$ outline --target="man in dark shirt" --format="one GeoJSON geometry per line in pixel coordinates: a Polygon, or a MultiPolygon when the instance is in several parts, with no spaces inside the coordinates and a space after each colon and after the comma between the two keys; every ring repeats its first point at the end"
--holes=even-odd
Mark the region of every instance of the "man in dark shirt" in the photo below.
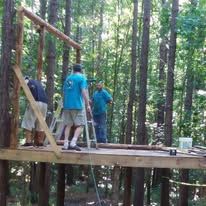
{"type": "MultiPolygon", "coordinates": [[[[37,146],[43,146],[44,138],[45,137],[43,129],[40,127],[40,123],[37,120],[37,118],[34,113],[30,105],[28,105],[24,115],[21,127],[24,128],[25,133],[25,137],[26,141],[25,142],[22,146],[31,146],[33,145],[32,140],[33,140],[32,135],[32,129],[35,129],[34,144],[37,146]]],[[[47,104],[48,102],[46,93],[40,81],[36,80],[29,79],[28,77],[25,77],[25,80],[41,112],[44,117],[45,118],[46,118],[47,108],[47,104]]]]}

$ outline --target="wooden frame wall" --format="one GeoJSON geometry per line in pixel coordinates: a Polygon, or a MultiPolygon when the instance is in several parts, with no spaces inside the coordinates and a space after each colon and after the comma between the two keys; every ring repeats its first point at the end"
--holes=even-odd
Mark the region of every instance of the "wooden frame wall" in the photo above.
{"type": "Polygon", "coordinates": [[[39,39],[38,52],[37,75],[37,79],[41,81],[43,62],[43,52],[45,37],[44,39],[45,30],[49,32],[55,36],[69,45],[76,49],[76,62],[80,64],[81,54],[81,48],[79,44],[74,41],[66,35],[39,17],[23,7],[19,7],[17,11],[17,16],[18,20],[17,27],[16,50],[16,64],[13,68],[15,73],[14,80],[14,92],[12,100],[13,112],[12,122],[11,127],[11,135],[10,140],[11,138],[10,148],[16,148],[18,143],[18,138],[17,140],[18,135],[19,115],[19,97],[20,87],[21,85],[29,101],[29,102],[46,134],[47,137],[57,157],[60,157],[61,153],[59,148],[58,148],[54,139],[41,113],[38,108],[34,99],[28,87],[25,83],[21,70],[22,66],[22,55],[23,47],[24,15],[28,18],[34,23],[39,26],[39,39]]]}

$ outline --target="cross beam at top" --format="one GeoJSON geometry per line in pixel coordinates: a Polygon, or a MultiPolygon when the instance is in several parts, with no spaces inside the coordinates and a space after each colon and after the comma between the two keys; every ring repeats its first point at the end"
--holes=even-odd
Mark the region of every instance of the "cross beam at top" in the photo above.
{"type": "Polygon", "coordinates": [[[45,21],[38,16],[34,14],[25,8],[24,7],[20,7],[19,10],[25,13],[24,14],[24,15],[36,24],[40,26],[45,28],[48,31],[54,35],[58,38],[62,40],[68,44],[69,45],[76,49],[80,50],[81,49],[80,45],[76,42],[60,31],[56,28],[45,21]]]}

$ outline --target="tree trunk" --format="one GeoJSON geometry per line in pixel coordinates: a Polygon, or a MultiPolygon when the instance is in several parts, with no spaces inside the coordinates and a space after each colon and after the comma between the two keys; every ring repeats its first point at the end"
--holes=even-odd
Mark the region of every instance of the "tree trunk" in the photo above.
{"type": "MultiPolygon", "coordinates": [[[[64,43],[63,54],[63,58],[62,75],[62,83],[63,83],[67,75],[68,71],[69,60],[70,48],[67,44],[64,43]]],[[[66,14],[65,19],[65,24],[64,33],[68,36],[70,36],[71,30],[71,19],[72,15],[71,10],[71,2],[72,4],[71,0],[66,0],[66,6],[65,10],[66,14]]]]}
{"type": "MultiPolygon", "coordinates": [[[[171,146],[172,144],[172,128],[173,108],[173,102],[174,82],[174,71],[175,63],[176,43],[176,20],[178,13],[178,4],[179,4],[178,0],[173,0],[172,7],[171,29],[170,38],[169,48],[168,67],[167,78],[166,95],[165,116],[165,128],[164,132],[165,138],[165,142],[166,146],[171,146]]],[[[169,206],[169,176],[165,176],[168,178],[165,178],[163,182],[162,180],[161,200],[161,205],[164,206],[169,206]]],[[[170,174],[169,169],[164,169],[163,171],[166,175],[170,174]],[[168,170],[168,171],[164,171],[167,170],[168,170]]]]}
{"type": "MultiPolygon", "coordinates": [[[[138,0],[134,0],[133,3],[133,8],[134,6],[133,13],[133,17],[132,38],[132,42],[131,49],[132,47],[131,60],[131,71],[130,76],[131,80],[130,85],[130,89],[129,100],[127,110],[127,121],[126,140],[125,144],[131,144],[131,140],[133,125],[133,106],[135,98],[135,93],[136,77],[137,57],[137,27],[138,7],[138,0]]],[[[125,176],[124,191],[124,197],[123,204],[126,205],[131,205],[131,200],[130,202],[131,196],[131,192],[132,172],[132,168],[126,168],[125,176]]]]}
{"type": "MultiPolygon", "coordinates": [[[[56,64],[56,48],[55,41],[53,38],[49,38],[48,42],[47,55],[47,73],[46,71],[47,79],[46,90],[48,98],[48,111],[51,112],[47,119],[47,124],[49,125],[51,121],[52,117],[53,107],[54,85],[54,75],[56,64]]],[[[49,201],[50,181],[50,164],[46,163],[40,163],[40,173],[39,177],[41,182],[39,190],[39,206],[45,206],[49,205],[49,201]]],[[[48,21],[51,25],[55,26],[57,21],[57,12],[58,4],[57,0],[51,0],[49,6],[49,16],[48,21]]]]}
{"type": "Polygon", "coordinates": [[[162,206],[166,206],[167,204],[167,206],[171,205],[169,203],[169,179],[166,179],[170,177],[170,170],[166,168],[161,170],[162,171],[161,174],[162,172],[161,188],[161,200],[160,205],[162,206]]]}
{"type": "MultiPolygon", "coordinates": [[[[38,51],[37,68],[37,79],[41,81],[42,76],[43,64],[43,52],[45,44],[45,30],[43,26],[41,26],[38,31],[39,33],[39,40],[38,51]]],[[[47,5],[47,0],[40,0],[40,14],[41,18],[45,20],[46,11],[47,5]]]]}
{"type": "Polygon", "coordinates": [[[57,206],[61,206],[64,205],[65,191],[65,165],[63,164],[58,164],[58,170],[57,185],[57,206]]]}
{"type": "Polygon", "coordinates": [[[120,167],[116,166],[114,166],[113,173],[113,179],[112,183],[113,181],[112,192],[112,198],[111,196],[112,201],[112,205],[117,206],[119,201],[119,183],[120,183],[119,179],[121,170],[120,167]]]}
{"type": "MultiPolygon", "coordinates": [[[[151,2],[150,0],[144,0],[144,9],[143,24],[143,28],[141,53],[140,66],[140,83],[139,94],[140,92],[139,99],[138,121],[137,132],[137,140],[138,144],[147,144],[147,135],[145,121],[146,123],[146,109],[147,87],[147,78],[148,62],[149,40],[150,17],[150,12],[151,2]]],[[[141,169],[137,169],[137,171],[136,175],[137,179],[135,187],[134,202],[134,206],[143,206],[144,204],[144,170],[142,167],[141,169]]]]}
{"type": "Polygon", "coordinates": [[[99,24],[99,28],[98,41],[98,45],[97,52],[98,52],[97,56],[96,69],[97,73],[96,75],[100,78],[102,78],[102,71],[100,70],[101,68],[102,52],[102,41],[103,25],[103,19],[104,5],[104,1],[106,0],[101,0],[100,3],[100,12],[99,16],[100,16],[99,22],[100,20],[99,24]]]}
{"type": "MultiPolygon", "coordinates": [[[[57,185],[57,206],[59,206],[64,205],[65,191],[65,170],[66,165],[62,164],[58,164],[57,166],[58,170],[57,185]]],[[[70,48],[67,44],[64,43],[63,53],[63,57],[62,76],[62,85],[66,78],[68,71],[69,60],[70,48]]],[[[71,0],[66,0],[66,4],[65,13],[66,13],[65,20],[65,24],[64,33],[68,36],[70,36],[71,30],[71,0]]],[[[72,172],[67,175],[72,176],[73,176],[72,172]]],[[[72,170],[72,165],[71,168],[72,170]]],[[[70,170],[69,171],[70,173],[70,170]]]]}
{"type": "Polygon", "coordinates": [[[47,0],[40,0],[40,14],[41,18],[45,20],[46,13],[47,7],[47,0]]]}
{"type": "MultiPolygon", "coordinates": [[[[56,64],[56,48],[55,39],[50,37],[47,44],[48,45],[47,52],[47,69],[46,73],[47,77],[46,90],[48,97],[48,111],[52,113],[51,114],[49,117],[50,120],[52,118],[53,106],[54,85],[54,75],[56,64]]],[[[55,26],[57,21],[57,10],[58,4],[57,0],[52,0],[50,1],[49,10],[49,18],[48,20],[51,25],[55,26]]]]}
{"type": "MultiPolygon", "coordinates": [[[[167,62],[168,50],[166,44],[167,46],[167,39],[168,31],[165,32],[164,25],[161,25],[160,34],[162,34],[161,39],[159,50],[159,71],[158,88],[159,94],[158,92],[157,109],[157,126],[155,134],[155,144],[158,143],[162,143],[162,142],[164,138],[164,112],[165,106],[164,108],[165,102],[164,94],[165,92],[165,67],[167,62]]],[[[161,169],[157,168],[153,168],[153,173],[152,186],[155,186],[161,182],[161,169]]],[[[165,0],[162,0],[162,10],[165,8],[166,2],[165,0]]],[[[169,18],[168,21],[169,23],[169,18]]]]}
{"type": "MultiPolygon", "coordinates": [[[[0,147],[9,147],[10,137],[10,125],[9,106],[8,102],[10,102],[9,93],[9,77],[11,74],[11,63],[13,36],[14,32],[12,26],[12,25],[14,6],[13,0],[7,0],[9,1],[4,1],[3,13],[2,34],[1,53],[0,76],[0,113],[1,111],[0,120],[0,147]]],[[[0,205],[2,206],[7,206],[6,199],[9,191],[8,186],[9,165],[9,161],[0,160],[0,205]]]]}
{"type": "Polygon", "coordinates": [[[39,172],[40,176],[39,174],[39,200],[38,205],[41,206],[49,206],[49,199],[50,183],[50,164],[48,163],[40,163],[39,166],[40,171],[39,172]]]}
{"type": "MultiPolygon", "coordinates": [[[[191,128],[192,108],[193,91],[194,87],[194,79],[193,60],[194,50],[192,47],[188,52],[187,59],[188,59],[187,63],[186,80],[186,94],[184,104],[184,121],[183,133],[184,137],[191,136],[192,130],[191,132],[191,128]]],[[[188,186],[184,185],[180,185],[180,192],[179,205],[182,206],[180,205],[188,206],[188,186]]],[[[188,182],[189,180],[189,170],[187,169],[182,169],[184,170],[180,170],[180,181],[183,182],[188,182]]],[[[188,43],[192,43],[190,37],[188,40],[188,43]]]]}
{"type": "MultiPolygon", "coordinates": [[[[120,45],[120,39],[119,35],[120,25],[120,12],[118,12],[118,21],[116,31],[115,48],[115,62],[113,66],[114,73],[113,82],[113,95],[112,93],[113,102],[117,101],[116,100],[117,87],[118,83],[118,79],[119,69],[122,62],[122,58],[125,47],[126,42],[127,44],[128,34],[128,30],[127,32],[124,39],[125,41],[122,43],[121,48],[121,49],[119,49],[120,45]],[[118,51],[120,50],[120,52],[118,51]]],[[[109,123],[108,136],[111,138],[112,134],[112,130],[114,114],[114,104],[112,104],[111,107],[110,118],[109,123]]],[[[118,10],[120,10],[120,1],[118,0],[118,10]]],[[[108,139],[109,143],[111,140],[111,139],[108,139]]],[[[113,142],[118,142],[115,140],[113,140],[113,142]]]]}
{"type": "MultiPolygon", "coordinates": [[[[184,185],[180,185],[179,192],[180,196],[179,197],[179,206],[188,206],[188,186],[184,185]]],[[[180,181],[183,182],[188,182],[189,180],[189,170],[187,169],[184,169],[180,170],[180,181]]]]}

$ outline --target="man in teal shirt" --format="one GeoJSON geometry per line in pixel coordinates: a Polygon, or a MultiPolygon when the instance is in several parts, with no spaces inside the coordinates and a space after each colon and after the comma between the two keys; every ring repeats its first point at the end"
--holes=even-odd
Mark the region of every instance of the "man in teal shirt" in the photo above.
{"type": "Polygon", "coordinates": [[[78,138],[82,132],[85,124],[84,108],[86,104],[86,110],[91,111],[89,103],[88,93],[87,86],[87,82],[85,77],[82,73],[82,65],[80,64],[75,64],[73,67],[73,73],[67,77],[64,83],[63,88],[63,108],[64,110],[63,115],[63,119],[65,126],[66,124],[65,134],[64,145],[63,149],[74,149],[80,151],[81,149],[76,145],[78,138]],[[68,140],[71,129],[71,128],[74,125],[75,128],[74,135],[70,143],[69,142],[68,140]]]}
{"type": "Polygon", "coordinates": [[[94,93],[92,97],[92,106],[93,116],[95,124],[95,129],[97,141],[99,143],[106,143],[107,141],[107,129],[106,118],[107,104],[111,104],[112,102],[112,97],[103,87],[103,82],[99,81],[96,86],[97,90],[94,93]]]}

